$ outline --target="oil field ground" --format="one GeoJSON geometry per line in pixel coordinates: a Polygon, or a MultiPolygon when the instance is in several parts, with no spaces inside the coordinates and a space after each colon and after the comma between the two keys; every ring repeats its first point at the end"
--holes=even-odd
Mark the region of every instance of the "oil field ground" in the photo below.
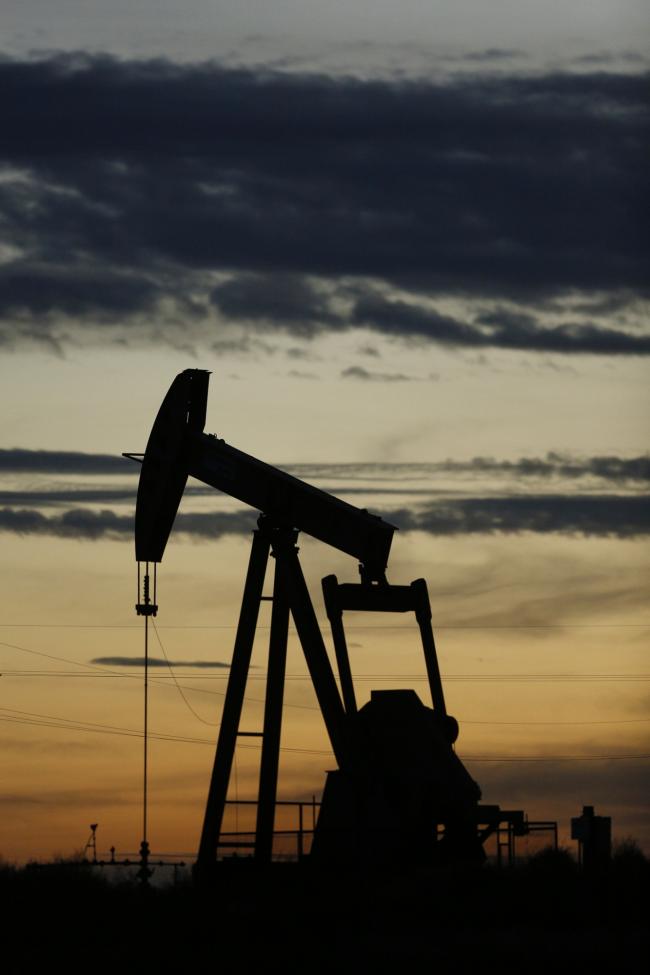
{"type": "Polygon", "coordinates": [[[433,872],[413,867],[390,871],[316,871],[307,864],[273,864],[261,870],[242,858],[221,864],[204,890],[185,882],[159,889],[110,883],[87,863],[72,862],[16,868],[5,865],[0,874],[8,974],[19,975],[60,967],[66,971],[187,971],[207,964],[216,971],[274,971],[329,972],[377,969],[460,971],[488,965],[525,972],[606,969],[619,973],[639,971],[648,948],[647,918],[650,863],[632,842],[616,850],[609,870],[590,876],[582,872],[566,850],[546,850],[516,868],[499,870],[490,867],[433,872]]]}

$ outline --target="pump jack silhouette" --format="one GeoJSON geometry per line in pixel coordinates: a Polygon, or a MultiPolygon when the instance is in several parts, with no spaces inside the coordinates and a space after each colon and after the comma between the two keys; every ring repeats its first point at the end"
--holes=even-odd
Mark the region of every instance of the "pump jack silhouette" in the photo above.
{"type": "Polygon", "coordinates": [[[144,455],[125,454],[142,462],[136,506],[135,543],[137,564],[155,564],[162,558],[189,475],[257,509],[261,513],[253,538],[197,860],[198,870],[209,870],[218,856],[225,807],[237,736],[256,734],[262,738],[254,859],[269,862],[272,853],[289,618],[293,618],[338,768],[328,774],[310,859],[377,863],[402,861],[417,850],[419,859],[483,859],[482,843],[508,815],[495,807],[478,807],[481,792],[454,751],[458,722],[447,714],[431,622],[431,612],[426,582],[421,578],[408,585],[389,585],[385,575],[395,527],[205,433],[209,372],[189,368],[175,378],[159,410],[144,455]],[[372,691],[370,702],[358,710],[343,623],[344,611],[414,613],[420,632],[433,709],[424,706],[413,690],[372,691]],[[339,690],[298,558],[298,532],[305,533],[358,560],[361,582],[341,584],[331,575],[323,579],[323,595],[332,633],[340,686],[339,690]],[[251,733],[239,729],[260,604],[265,598],[272,602],[263,730],[251,733]],[[269,556],[275,565],[272,597],[262,595],[269,556]]]}

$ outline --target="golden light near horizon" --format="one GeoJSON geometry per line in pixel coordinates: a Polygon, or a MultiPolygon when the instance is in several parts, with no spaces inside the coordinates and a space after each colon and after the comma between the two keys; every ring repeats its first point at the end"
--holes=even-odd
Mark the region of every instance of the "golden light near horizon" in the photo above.
{"type": "MultiPolygon", "coordinates": [[[[563,539],[515,537],[441,540],[417,532],[396,538],[390,579],[401,583],[426,572],[431,593],[436,639],[449,710],[460,720],[459,753],[482,788],[484,801],[525,808],[533,819],[559,818],[562,831],[582,801],[607,806],[619,833],[635,835],[645,844],[642,774],[630,758],[647,752],[646,687],[643,675],[646,629],[641,624],[643,608],[629,597],[645,561],[644,547],[635,542],[574,540],[570,559],[563,539]],[[618,583],[606,601],[602,591],[615,565],[618,583]],[[567,597],[567,586],[582,577],[582,587],[567,597]],[[605,574],[592,569],[598,563],[609,566],[605,574]]],[[[21,814],[10,817],[3,855],[20,859],[69,851],[82,840],[86,819],[101,822],[100,839],[122,850],[136,850],[141,798],[142,669],[92,661],[142,657],[142,628],[132,614],[135,581],[127,545],[116,541],[83,542],[24,537],[15,547],[12,619],[3,625],[4,688],[11,693],[11,708],[5,707],[5,775],[21,814]],[[38,592],[38,623],[24,625],[34,606],[38,592]]],[[[173,534],[159,576],[158,635],[184,693],[182,697],[166,668],[151,670],[151,829],[155,849],[188,852],[196,848],[228,669],[196,671],[182,662],[229,662],[248,551],[247,538],[227,536],[192,544],[173,534]]],[[[306,799],[321,792],[326,768],[333,767],[329,742],[295,635],[290,642],[279,795],[285,799],[306,799]]],[[[347,625],[352,666],[360,705],[373,687],[414,687],[428,704],[424,665],[416,627],[409,620],[349,614],[347,625]]],[[[334,570],[342,581],[355,577],[353,562],[304,536],[301,555],[326,635],[327,625],[319,595],[320,577],[334,570]]],[[[244,727],[261,724],[268,620],[262,620],[246,697],[244,727]]],[[[237,775],[231,786],[231,797],[254,798],[260,748],[246,742],[237,749],[237,775]]],[[[160,646],[152,639],[152,655],[161,658],[160,646]]]]}

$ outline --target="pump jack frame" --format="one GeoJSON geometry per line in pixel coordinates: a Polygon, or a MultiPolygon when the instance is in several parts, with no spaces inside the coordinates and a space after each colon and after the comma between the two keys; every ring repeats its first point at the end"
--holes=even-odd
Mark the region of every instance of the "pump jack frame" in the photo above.
{"type": "Polygon", "coordinates": [[[289,622],[292,615],[337,764],[343,769],[350,760],[346,739],[346,716],[356,713],[357,707],[342,617],[344,610],[396,612],[414,611],[419,626],[433,705],[439,715],[447,716],[431,621],[431,609],[425,580],[419,579],[404,587],[386,583],[339,584],[334,574],[322,579],[326,611],[330,621],[343,700],[339,690],[298,557],[298,530],[275,524],[269,517],[261,515],[254,531],[232,659],[198,853],[197,870],[208,868],[216,861],[218,848],[232,845],[220,840],[237,737],[260,737],[262,741],[255,838],[251,845],[255,861],[270,862],[272,855],[289,622]],[[240,731],[241,715],[261,602],[272,601],[263,731],[240,731]],[[275,558],[273,596],[262,595],[269,557],[275,558]]]}
{"type": "Polygon", "coordinates": [[[254,851],[255,860],[267,861],[271,859],[281,728],[289,617],[292,615],[336,759],[340,765],[345,762],[344,713],[335,679],[298,558],[297,530],[275,525],[262,515],[253,538],[231,666],[197,860],[198,868],[212,864],[216,858],[237,737],[253,734],[262,738],[258,807],[254,851]],[[269,648],[263,731],[250,733],[239,730],[244,696],[261,601],[271,598],[273,603],[269,648]],[[269,555],[275,559],[273,597],[262,595],[269,555]]]}

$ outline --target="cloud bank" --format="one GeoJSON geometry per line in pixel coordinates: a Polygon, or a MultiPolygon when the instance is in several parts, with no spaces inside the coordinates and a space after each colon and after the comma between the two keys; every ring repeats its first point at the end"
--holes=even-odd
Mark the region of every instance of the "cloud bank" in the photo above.
{"type": "MultiPolygon", "coordinates": [[[[421,478],[438,474],[485,475],[504,475],[526,478],[544,478],[559,477],[573,479],[593,477],[622,484],[632,481],[650,482],[650,454],[628,458],[611,455],[583,457],[565,453],[549,452],[543,457],[523,457],[512,461],[479,456],[466,460],[448,460],[425,463],[396,463],[380,462],[329,464],[278,464],[284,469],[303,479],[344,478],[351,480],[421,478]]],[[[51,450],[32,450],[21,448],[0,449],[0,471],[9,474],[32,473],[74,475],[129,474],[139,476],[140,467],[119,455],[113,455],[51,450]]],[[[75,492],[58,493],[56,500],[70,499],[75,492]]],[[[117,497],[127,496],[119,489],[114,489],[117,497]]],[[[97,499],[95,494],[87,500],[97,499]]],[[[2,492],[5,498],[10,492],[2,492]]]]}
{"type": "Polygon", "coordinates": [[[467,348],[498,348],[562,354],[647,355],[650,345],[636,302],[647,294],[648,234],[641,216],[645,197],[648,124],[645,75],[628,74],[465,75],[442,82],[361,80],[155,60],[128,62],[101,55],[68,54],[36,60],[0,62],[0,82],[4,95],[0,204],[5,249],[0,267],[0,343],[10,346],[34,340],[54,347],[90,335],[132,341],[152,336],[177,344],[196,326],[211,331],[223,320],[260,332],[283,331],[302,338],[359,326],[387,336],[467,348]],[[460,302],[458,312],[441,311],[439,301],[452,296],[460,302]]]}
{"type": "MultiPolygon", "coordinates": [[[[418,508],[378,509],[377,513],[403,531],[420,531],[439,536],[530,532],[632,538],[650,534],[650,497],[613,495],[529,495],[525,496],[450,499],[418,508]]],[[[0,507],[0,531],[23,535],[50,535],[66,538],[95,540],[102,539],[129,539],[133,537],[134,519],[129,515],[119,515],[110,509],[95,511],[80,508],[67,510],[60,514],[46,515],[36,509],[0,507]]],[[[206,539],[235,534],[249,534],[256,526],[257,512],[221,512],[179,513],[174,524],[174,533],[206,539]]]]}
{"type": "MultiPolygon", "coordinates": [[[[160,668],[180,667],[198,669],[230,669],[230,664],[217,661],[203,661],[167,660],[162,658],[148,657],[147,662],[149,667],[160,668]]],[[[94,658],[89,662],[96,665],[142,668],[145,666],[145,657],[106,656],[94,658]]]]}

